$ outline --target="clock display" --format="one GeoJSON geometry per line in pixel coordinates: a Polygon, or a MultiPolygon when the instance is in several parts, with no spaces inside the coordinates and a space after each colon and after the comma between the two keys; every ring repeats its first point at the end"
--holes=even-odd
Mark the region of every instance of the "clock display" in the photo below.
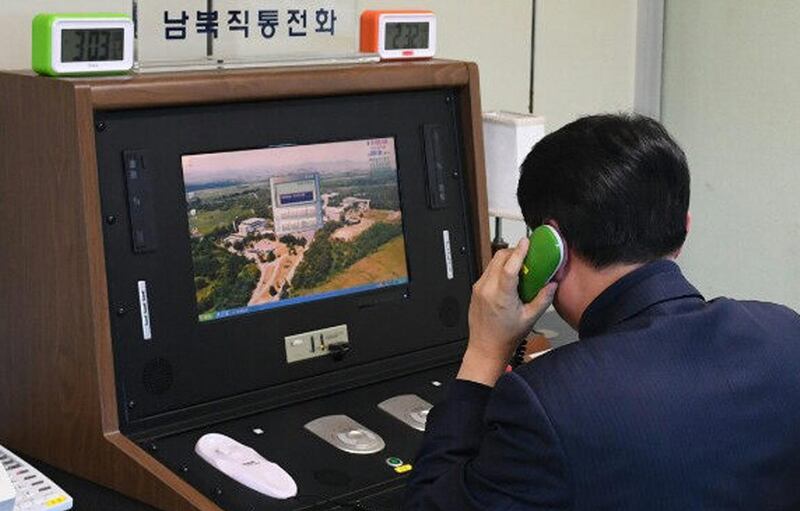
{"type": "Polygon", "coordinates": [[[123,61],[124,56],[123,49],[124,29],[70,29],[62,31],[61,50],[61,62],[119,61],[123,61]]]}
{"type": "Polygon", "coordinates": [[[415,49],[427,48],[429,45],[429,26],[431,25],[427,22],[390,22],[385,24],[385,49],[390,50],[415,49]]]}

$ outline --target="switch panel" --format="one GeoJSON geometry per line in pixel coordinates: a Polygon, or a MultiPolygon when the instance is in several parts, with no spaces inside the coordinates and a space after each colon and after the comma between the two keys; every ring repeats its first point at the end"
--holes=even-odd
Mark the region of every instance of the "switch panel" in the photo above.
{"type": "Polygon", "coordinates": [[[129,210],[132,246],[135,253],[151,252],[157,248],[156,236],[155,217],[153,208],[150,175],[151,169],[143,151],[125,150],[123,154],[123,161],[129,210]]]}
{"type": "Polygon", "coordinates": [[[428,204],[431,209],[441,209],[447,206],[447,195],[445,181],[445,170],[443,141],[443,126],[427,124],[422,127],[423,131],[425,154],[427,181],[428,204]]]}
{"type": "Polygon", "coordinates": [[[345,324],[323,329],[306,332],[285,337],[286,358],[288,364],[312,358],[328,355],[332,353],[331,346],[349,345],[347,327],[345,324]]]}

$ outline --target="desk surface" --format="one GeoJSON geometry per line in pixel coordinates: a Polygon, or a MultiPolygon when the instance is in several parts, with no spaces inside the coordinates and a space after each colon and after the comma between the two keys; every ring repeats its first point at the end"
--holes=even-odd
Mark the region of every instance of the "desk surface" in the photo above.
{"type": "Polygon", "coordinates": [[[154,508],[138,501],[133,500],[114,491],[68,473],[41,462],[23,456],[23,458],[66,491],[74,499],[73,511],[159,511],[154,508]]]}

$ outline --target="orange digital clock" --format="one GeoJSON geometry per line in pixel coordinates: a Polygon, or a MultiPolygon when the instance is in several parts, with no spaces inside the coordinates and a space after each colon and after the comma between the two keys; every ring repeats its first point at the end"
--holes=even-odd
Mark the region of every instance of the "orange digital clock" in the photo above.
{"type": "Polygon", "coordinates": [[[367,10],[362,13],[360,25],[360,48],[362,52],[373,53],[378,53],[382,59],[389,60],[430,58],[434,56],[436,48],[436,19],[433,11],[415,10],[367,10]]]}

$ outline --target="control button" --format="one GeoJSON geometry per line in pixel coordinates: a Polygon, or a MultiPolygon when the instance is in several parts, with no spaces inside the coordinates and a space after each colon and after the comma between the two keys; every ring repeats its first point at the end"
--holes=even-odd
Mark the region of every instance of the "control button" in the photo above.
{"type": "Polygon", "coordinates": [[[385,444],[379,435],[345,415],[331,415],[314,419],[303,427],[337,448],[353,454],[369,454],[379,452],[385,448],[385,444]]]}
{"type": "Polygon", "coordinates": [[[405,394],[392,397],[383,401],[377,407],[416,430],[424,433],[428,414],[433,405],[415,394],[405,394]]]}
{"type": "Polygon", "coordinates": [[[359,443],[357,439],[353,439],[350,435],[351,434],[347,433],[341,432],[343,433],[337,433],[336,436],[340,441],[348,445],[349,446],[355,446],[359,443]]]}
{"type": "Polygon", "coordinates": [[[416,409],[409,412],[410,417],[414,420],[422,424],[426,424],[428,414],[429,414],[430,409],[416,409]]]}
{"type": "Polygon", "coordinates": [[[370,440],[374,439],[374,436],[370,435],[364,430],[353,429],[346,432],[338,433],[337,436],[341,441],[351,446],[360,447],[371,444],[370,440]]]}
{"type": "Polygon", "coordinates": [[[405,473],[411,471],[412,469],[413,468],[411,464],[405,464],[394,468],[395,472],[399,474],[405,473]]]}
{"type": "Polygon", "coordinates": [[[337,433],[336,436],[341,442],[355,449],[362,450],[373,449],[377,442],[377,437],[369,431],[361,429],[352,429],[348,431],[337,433]]]}
{"type": "Polygon", "coordinates": [[[387,466],[388,465],[393,468],[399,467],[399,466],[403,465],[403,461],[399,458],[395,457],[390,457],[386,459],[387,466]]]}

